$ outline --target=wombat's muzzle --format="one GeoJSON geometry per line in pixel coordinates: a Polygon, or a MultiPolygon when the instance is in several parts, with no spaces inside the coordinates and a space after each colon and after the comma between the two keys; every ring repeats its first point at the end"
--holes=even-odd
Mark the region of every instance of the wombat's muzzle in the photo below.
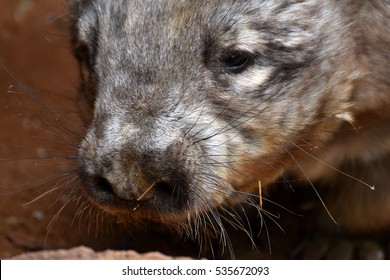
{"type": "Polygon", "coordinates": [[[80,149],[79,156],[79,169],[80,177],[84,183],[83,189],[92,202],[105,208],[116,210],[139,207],[160,213],[167,213],[180,212],[190,205],[190,201],[194,191],[192,188],[193,182],[194,165],[189,146],[182,140],[176,140],[163,144],[155,139],[149,140],[140,137],[136,140],[124,143],[121,147],[109,148],[110,144],[103,141],[85,141],[80,149]]]}

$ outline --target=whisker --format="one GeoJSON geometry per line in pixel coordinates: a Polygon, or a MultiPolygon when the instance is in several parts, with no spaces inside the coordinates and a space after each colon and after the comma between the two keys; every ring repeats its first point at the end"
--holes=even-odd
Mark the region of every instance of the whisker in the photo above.
{"type": "Polygon", "coordinates": [[[371,190],[375,190],[375,186],[372,186],[362,180],[359,179],[337,168],[333,166],[321,159],[315,156],[308,152],[304,149],[293,143],[292,143],[294,146],[307,155],[319,162],[323,164],[327,167],[338,173],[343,175],[362,184],[365,186],[369,187],[371,190]]]}
{"type": "Polygon", "coordinates": [[[330,212],[326,205],[321,196],[310,179],[307,175],[302,167],[292,154],[291,154],[289,150],[286,149],[286,151],[294,161],[297,165],[299,169],[300,169],[302,173],[306,178],[318,198],[326,211],[331,219],[336,225],[338,224],[331,213],[330,212]]]}

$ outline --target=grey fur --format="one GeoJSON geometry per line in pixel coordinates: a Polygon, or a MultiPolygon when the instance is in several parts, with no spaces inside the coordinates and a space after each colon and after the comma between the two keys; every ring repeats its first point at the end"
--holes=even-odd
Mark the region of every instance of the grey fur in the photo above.
{"type": "MultiPolygon", "coordinates": [[[[202,216],[225,204],[237,203],[246,199],[245,193],[254,192],[260,180],[266,191],[277,178],[287,174],[312,182],[319,181],[334,185],[349,180],[340,187],[343,193],[349,185],[358,198],[347,206],[335,203],[329,206],[337,220],[352,230],[361,231],[381,230],[390,226],[390,177],[376,177],[371,174],[377,170],[389,170],[390,134],[389,122],[390,84],[390,1],[337,0],[277,1],[249,0],[164,0],[70,1],[73,13],[73,46],[82,66],[82,83],[80,93],[81,110],[89,115],[85,119],[89,128],[79,152],[81,177],[85,183],[84,191],[92,202],[112,213],[131,219],[154,219],[194,233],[192,220],[205,220],[202,216]],[[365,218],[351,213],[364,206],[365,218]],[[239,55],[238,60],[229,65],[230,54],[239,55]],[[362,178],[355,170],[366,170],[370,175],[362,178]],[[377,192],[373,194],[367,185],[375,185],[377,192]],[[380,167],[372,169],[373,163],[380,167]]],[[[338,198],[340,192],[336,189],[331,193],[338,198]]],[[[215,224],[220,222],[214,214],[215,224]]]]}

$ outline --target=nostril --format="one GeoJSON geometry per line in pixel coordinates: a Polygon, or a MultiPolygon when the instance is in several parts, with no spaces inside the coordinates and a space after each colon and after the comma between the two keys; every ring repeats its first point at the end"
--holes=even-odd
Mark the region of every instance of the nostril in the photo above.
{"type": "Polygon", "coordinates": [[[139,190],[135,193],[133,189],[122,189],[112,184],[104,176],[96,175],[89,178],[88,190],[94,200],[112,203],[123,203],[123,200],[136,203],[144,203],[142,204],[152,206],[162,212],[166,211],[170,212],[174,209],[182,209],[188,200],[188,193],[183,185],[178,182],[167,180],[158,181],[150,186],[149,188],[144,189],[142,195],[139,190]]]}
{"type": "Polygon", "coordinates": [[[102,176],[94,176],[94,178],[93,179],[95,184],[94,184],[97,190],[100,192],[114,194],[111,183],[105,178],[102,176]]]}
{"type": "Polygon", "coordinates": [[[168,182],[162,181],[160,181],[156,183],[154,189],[155,187],[155,192],[158,197],[163,200],[168,200],[172,199],[177,191],[177,189],[172,185],[168,182]]]}
{"type": "Polygon", "coordinates": [[[155,184],[154,192],[156,199],[154,202],[163,213],[165,211],[170,213],[174,209],[178,210],[182,210],[186,205],[188,201],[188,192],[185,185],[178,183],[180,182],[164,181],[160,181],[155,184]]]}
{"type": "MultiPolygon", "coordinates": [[[[140,201],[146,201],[150,199],[150,195],[154,194],[160,201],[165,201],[172,200],[173,197],[177,196],[177,194],[175,195],[177,189],[172,185],[168,182],[163,181],[159,181],[151,186],[142,194],[135,200],[140,201]]],[[[98,175],[93,177],[93,184],[95,187],[95,191],[101,194],[112,195],[118,196],[114,189],[114,186],[103,176],[98,175]]]]}

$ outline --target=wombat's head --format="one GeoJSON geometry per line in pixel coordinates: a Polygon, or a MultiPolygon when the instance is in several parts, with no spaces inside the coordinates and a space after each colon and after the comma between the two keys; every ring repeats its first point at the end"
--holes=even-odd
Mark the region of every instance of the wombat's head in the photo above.
{"type": "Polygon", "coordinates": [[[155,219],[161,222],[179,224],[199,217],[225,203],[243,200],[246,193],[256,189],[260,180],[265,186],[274,180],[296,162],[304,150],[327,140],[338,125],[338,119],[346,118],[351,87],[344,66],[346,62],[347,38],[336,8],[318,1],[166,0],[118,1],[73,1],[74,52],[80,62],[82,77],[80,101],[88,130],[79,150],[80,176],[84,183],[83,189],[92,202],[111,213],[130,218],[155,219]]]}

